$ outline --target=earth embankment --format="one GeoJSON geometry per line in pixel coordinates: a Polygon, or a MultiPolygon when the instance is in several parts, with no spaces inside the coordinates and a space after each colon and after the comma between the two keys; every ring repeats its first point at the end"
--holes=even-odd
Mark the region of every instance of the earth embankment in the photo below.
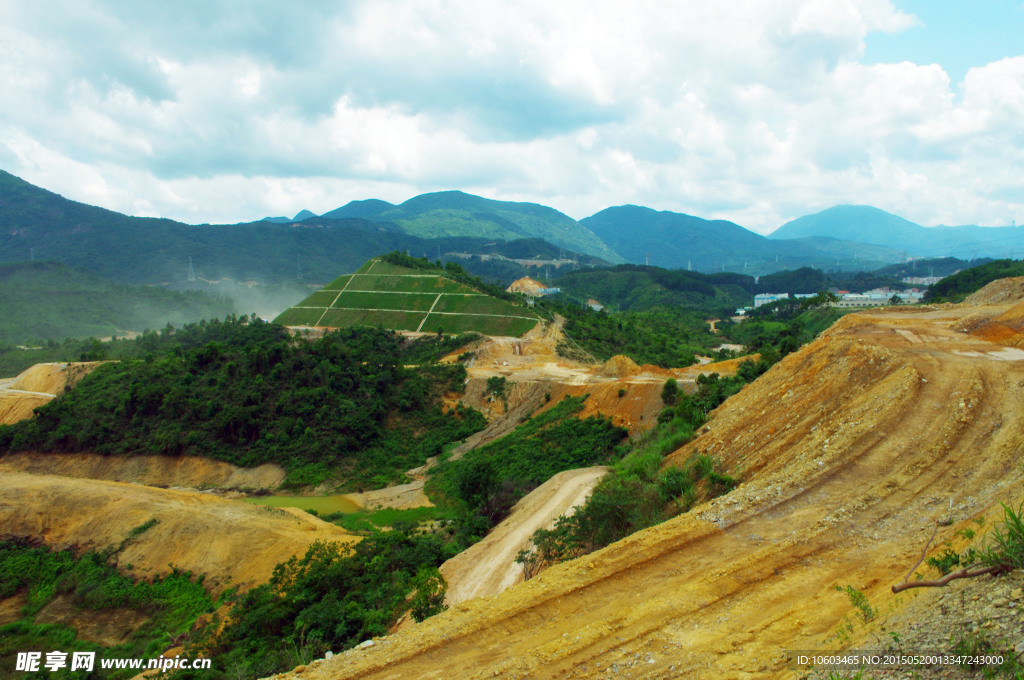
{"type": "Polygon", "coordinates": [[[207,494],[155,488],[134,484],[29,473],[0,466],[0,539],[22,539],[41,543],[53,549],[101,550],[122,548],[116,556],[119,566],[133,565],[132,574],[146,578],[170,572],[172,566],[205,576],[204,583],[216,593],[231,585],[244,589],[268,581],[275,565],[305,551],[314,540],[351,541],[359,540],[338,527],[297,510],[258,506],[207,494]],[[155,520],[151,527],[133,536],[133,530],[155,520]]]}
{"type": "Polygon", "coordinates": [[[227,463],[206,458],[190,456],[175,457],[151,455],[125,456],[106,456],[88,453],[17,453],[0,457],[0,469],[12,470],[33,473],[136,483],[167,488],[239,490],[272,490],[279,487],[286,475],[282,467],[269,463],[253,468],[244,468],[227,463]]]}
{"type": "Polygon", "coordinates": [[[47,403],[77,382],[103,362],[72,362],[70,363],[43,363],[32,366],[14,378],[0,379],[0,424],[11,424],[33,416],[33,409],[47,403]]]}
{"type": "Polygon", "coordinates": [[[992,318],[1009,311],[1006,304],[877,311],[849,315],[811,344],[793,354],[719,408],[698,437],[666,462],[678,465],[697,452],[715,455],[744,482],[733,492],[583,558],[553,568],[494,597],[470,600],[366,649],[354,650],[305,670],[303,680],[355,678],[605,678],[790,678],[786,650],[832,650],[842,647],[836,632],[857,613],[848,597],[834,588],[852,585],[880,610],[897,609],[910,598],[936,597],[936,593],[919,591],[895,597],[889,591],[918,561],[934,527],[940,526],[929,554],[1002,502],[1019,504],[1024,480],[1019,453],[1024,443],[1024,351],[961,328],[964,316],[981,313],[992,318]]]}

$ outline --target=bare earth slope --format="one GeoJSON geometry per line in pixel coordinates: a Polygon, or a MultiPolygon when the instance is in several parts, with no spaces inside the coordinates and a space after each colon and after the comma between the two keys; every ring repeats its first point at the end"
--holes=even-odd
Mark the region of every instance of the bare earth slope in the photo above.
{"type": "Polygon", "coordinates": [[[277,489],[287,475],[282,467],[269,463],[253,468],[243,468],[228,463],[201,457],[142,455],[128,457],[81,453],[56,454],[18,453],[0,457],[0,469],[73,477],[120,481],[164,487],[199,489],[207,488],[228,489],[277,489]]]}
{"type": "Polygon", "coordinates": [[[598,466],[589,468],[569,470],[557,474],[523,498],[515,505],[510,516],[493,529],[483,540],[444,563],[440,570],[448,584],[446,604],[452,605],[477,597],[494,595],[523,580],[522,568],[515,561],[518,552],[529,547],[531,535],[540,528],[551,528],[559,517],[567,515],[584,502],[607,471],[607,467],[598,466]]]}
{"type": "Polygon", "coordinates": [[[133,484],[25,473],[0,466],[0,539],[17,538],[37,540],[54,549],[74,548],[91,549],[117,548],[133,529],[154,519],[159,522],[130,541],[118,557],[120,565],[134,564],[134,574],[147,577],[170,572],[170,565],[206,576],[205,584],[217,591],[234,584],[245,589],[268,580],[276,564],[304,551],[313,540],[357,541],[342,529],[297,510],[270,508],[198,493],[160,489],[133,484]]]}
{"type": "Polygon", "coordinates": [[[49,363],[37,364],[24,371],[15,378],[0,379],[0,424],[11,424],[33,416],[33,409],[48,402],[97,367],[103,362],[75,362],[73,363],[49,363]]]}
{"type": "Polygon", "coordinates": [[[936,521],[951,515],[952,524],[940,528],[935,546],[1001,501],[1020,502],[1022,487],[1024,352],[956,330],[965,314],[1004,314],[1010,304],[869,312],[847,316],[820,339],[791,356],[721,407],[699,438],[672,457],[678,463],[697,450],[716,454],[745,481],[737,490],[687,514],[619,542],[599,552],[552,569],[497,596],[472,600],[365,649],[355,650],[305,669],[302,680],[354,678],[606,678],[751,678],[796,677],[785,665],[786,650],[836,650],[835,630],[853,610],[846,596],[832,588],[849,584],[861,590],[881,609],[896,601],[888,591],[916,563],[936,521]]]}

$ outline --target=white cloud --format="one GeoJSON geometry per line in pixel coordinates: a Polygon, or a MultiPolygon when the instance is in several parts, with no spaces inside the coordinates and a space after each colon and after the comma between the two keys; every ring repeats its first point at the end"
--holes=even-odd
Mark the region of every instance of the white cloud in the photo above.
{"type": "Polygon", "coordinates": [[[328,12],[322,3],[197,2],[154,5],[44,0],[5,5],[0,23],[0,140],[3,169],[71,197],[119,210],[196,221],[236,221],[308,208],[320,213],[361,197],[400,201],[425,191],[456,188],[497,198],[543,202],[579,218],[608,206],[627,202],[733,220],[764,232],[793,217],[841,202],[871,203],[924,223],[1001,222],[1024,212],[1017,176],[1024,105],[1024,56],[970,69],[958,93],[938,65],[861,64],[865,36],[874,31],[899,32],[917,21],[885,0],[750,0],[612,3],[579,0],[463,3],[452,0],[362,0],[328,12]]]}

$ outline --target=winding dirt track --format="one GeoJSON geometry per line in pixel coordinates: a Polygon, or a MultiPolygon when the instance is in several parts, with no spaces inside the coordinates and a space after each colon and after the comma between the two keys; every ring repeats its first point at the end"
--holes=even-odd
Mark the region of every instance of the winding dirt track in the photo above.
{"type": "Polygon", "coordinates": [[[534,532],[541,528],[550,529],[559,517],[570,514],[575,508],[584,503],[597,484],[607,472],[607,467],[597,466],[560,472],[519,501],[509,516],[497,526],[482,540],[443,564],[440,570],[448,584],[446,604],[450,606],[478,597],[497,594],[523,580],[523,570],[515,560],[520,550],[527,549],[534,532]]]}
{"type": "Polygon", "coordinates": [[[953,524],[941,528],[931,551],[1002,501],[1019,503],[1022,496],[1024,353],[1011,346],[1021,337],[1016,323],[1001,346],[963,331],[965,317],[1016,318],[1003,306],[897,310],[850,315],[812,344],[789,357],[720,408],[698,438],[667,461],[677,465],[697,450],[717,456],[746,482],[730,494],[584,558],[556,567],[495,597],[472,600],[365,649],[354,650],[304,669],[302,680],[357,678],[604,678],[735,678],[796,677],[786,666],[786,650],[836,650],[835,632],[854,611],[845,595],[832,588],[851,584],[883,611],[923,592],[893,597],[888,591],[916,562],[937,521],[951,518],[953,524]]]}

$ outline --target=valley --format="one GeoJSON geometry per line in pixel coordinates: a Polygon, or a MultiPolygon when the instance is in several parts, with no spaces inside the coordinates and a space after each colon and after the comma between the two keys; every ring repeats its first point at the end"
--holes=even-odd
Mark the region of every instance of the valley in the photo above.
{"type": "Polygon", "coordinates": [[[1024,422],[1016,408],[1024,388],[1024,354],[963,331],[964,319],[996,319],[1019,338],[1019,302],[867,312],[849,315],[814,342],[791,355],[719,409],[697,439],[666,460],[668,466],[697,450],[717,453],[745,480],[734,492],[580,559],[558,566],[497,596],[465,602],[421,625],[307,668],[302,678],[606,677],[617,672],[633,678],[664,678],[685,669],[687,677],[791,677],[786,650],[831,650],[870,635],[870,628],[852,625],[852,638],[840,635],[857,612],[839,588],[851,585],[886,615],[914,601],[936,601],[942,591],[911,591],[895,598],[889,591],[918,560],[936,523],[940,523],[933,553],[942,540],[962,544],[955,532],[998,515],[1000,502],[1019,504],[1024,477],[1018,452],[1024,439],[1024,422]]]}

